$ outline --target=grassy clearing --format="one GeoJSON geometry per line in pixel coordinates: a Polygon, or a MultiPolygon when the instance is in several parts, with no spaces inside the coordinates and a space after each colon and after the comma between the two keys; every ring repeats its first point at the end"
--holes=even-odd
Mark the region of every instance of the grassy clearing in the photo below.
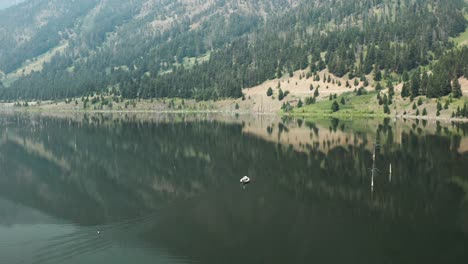
{"type": "MultiPolygon", "coordinates": [[[[191,69],[198,63],[200,64],[206,62],[210,59],[211,53],[212,52],[207,52],[207,53],[201,56],[197,57],[185,57],[181,63],[174,63],[173,66],[178,67],[178,68],[183,66],[186,69],[191,69]]],[[[159,75],[163,75],[167,74],[172,73],[172,69],[169,69],[165,71],[159,73],[159,75]]]]}
{"type": "Polygon", "coordinates": [[[399,92],[393,99],[393,103],[389,106],[390,114],[385,114],[383,110],[383,105],[379,105],[377,99],[377,92],[370,92],[364,95],[358,96],[353,93],[349,92],[343,94],[332,100],[325,99],[316,103],[299,108],[295,108],[289,113],[285,113],[293,116],[332,117],[338,117],[342,119],[357,117],[378,117],[401,116],[413,117],[418,116],[417,112],[419,112],[419,117],[424,118],[450,119],[452,114],[459,107],[461,110],[468,101],[468,97],[465,96],[459,99],[452,98],[448,96],[438,99],[429,99],[421,97],[422,101],[421,105],[417,104],[420,97],[416,97],[412,102],[409,98],[401,98],[399,92]],[[437,103],[439,101],[443,107],[448,100],[450,103],[447,109],[443,108],[437,116],[437,103]],[[338,103],[340,108],[339,111],[333,112],[332,105],[335,100],[338,103]],[[424,117],[422,113],[425,108],[428,114],[424,117]],[[345,104],[341,103],[343,97],[345,100],[345,104]],[[417,106],[414,109],[413,104],[417,106]]]}
{"type": "Polygon", "coordinates": [[[362,116],[386,116],[383,112],[383,108],[376,103],[375,104],[377,92],[370,92],[367,94],[358,96],[353,93],[349,92],[343,94],[332,100],[327,99],[310,105],[305,106],[301,108],[295,108],[291,113],[292,115],[303,116],[301,115],[310,116],[335,116],[339,117],[362,116]],[[335,100],[339,104],[340,110],[336,112],[332,112],[332,104],[335,100]],[[345,101],[345,104],[340,103],[343,97],[345,101]]]}
{"type": "Polygon", "coordinates": [[[183,64],[184,68],[188,68],[189,69],[196,65],[195,64],[196,62],[201,63],[208,61],[210,59],[211,53],[209,52],[199,57],[185,57],[183,60],[183,64]]]}

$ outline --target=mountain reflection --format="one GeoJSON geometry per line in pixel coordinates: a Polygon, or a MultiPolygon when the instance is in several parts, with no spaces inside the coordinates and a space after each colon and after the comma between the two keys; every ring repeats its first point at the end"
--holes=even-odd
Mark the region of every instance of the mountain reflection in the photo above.
{"type": "Polygon", "coordinates": [[[51,252],[61,252],[67,257],[106,249],[115,241],[167,251],[171,255],[206,263],[292,263],[307,259],[325,263],[373,263],[383,258],[396,263],[439,263],[448,259],[441,259],[439,240],[443,241],[445,253],[455,260],[466,259],[467,236],[468,154],[464,149],[466,128],[462,125],[434,126],[385,120],[348,121],[330,120],[314,121],[300,120],[232,120],[225,122],[212,118],[189,118],[178,116],[163,120],[134,119],[126,117],[98,116],[67,118],[15,115],[2,116],[0,131],[0,198],[8,202],[0,202],[0,225],[22,222],[20,218],[54,219],[83,227],[46,245],[37,256],[38,263],[60,262],[62,256],[51,258],[51,252]],[[370,188],[373,144],[378,143],[376,159],[377,174],[373,193],[370,188]],[[12,209],[11,202],[35,212],[7,218],[12,209]],[[237,182],[244,175],[249,175],[255,182],[244,189],[237,182]],[[96,237],[96,231],[102,232],[103,238],[96,237]]]}

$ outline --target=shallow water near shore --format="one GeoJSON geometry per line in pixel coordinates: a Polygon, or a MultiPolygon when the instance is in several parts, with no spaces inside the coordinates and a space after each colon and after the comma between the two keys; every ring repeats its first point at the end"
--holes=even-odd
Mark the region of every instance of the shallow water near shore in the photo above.
{"type": "Polygon", "coordinates": [[[468,263],[468,125],[411,120],[371,119],[344,120],[332,119],[298,119],[270,116],[172,115],[88,115],[54,116],[12,113],[0,115],[0,263],[313,263],[468,263]],[[253,180],[251,184],[242,187],[238,180],[246,174],[253,180]]]}

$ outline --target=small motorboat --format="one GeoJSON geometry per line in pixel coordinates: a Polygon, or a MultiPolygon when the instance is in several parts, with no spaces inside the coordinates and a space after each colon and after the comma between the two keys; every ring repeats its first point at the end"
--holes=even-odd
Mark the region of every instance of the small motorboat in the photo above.
{"type": "Polygon", "coordinates": [[[250,183],[251,179],[247,176],[245,176],[241,178],[240,181],[241,184],[246,184],[250,183]]]}

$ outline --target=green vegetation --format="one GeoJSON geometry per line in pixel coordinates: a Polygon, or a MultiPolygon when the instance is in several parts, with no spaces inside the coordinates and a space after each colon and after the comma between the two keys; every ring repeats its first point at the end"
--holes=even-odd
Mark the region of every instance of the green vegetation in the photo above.
{"type": "MultiPolygon", "coordinates": [[[[460,46],[464,45],[468,45],[468,27],[464,32],[460,33],[455,39],[454,37],[454,42],[460,46]]],[[[468,13],[466,14],[465,15],[465,19],[468,20],[468,13]]]]}
{"type": "Polygon", "coordinates": [[[278,96],[278,100],[281,101],[283,100],[285,96],[281,88],[279,88],[278,96]]]}
{"type": "Polygon", "coordinates": [[[301,99],[300,98],[297,104],[297,108],[301,108],[303,105],[303,103],[301,99]]]}
{"type": "Polygon", "coordinates": [[[333,113],[339,111],[340,109],[340,108],[339,104],[335,101],[334,100],[331,106],[331,110],[333,113]]]}
{"type": "MultiPolygon", "coordinates": [[[[455,77],[468,76],[466,70],[468,48],[454,48],[450,39],[466,31],[463,0],[423,0],[407,1],[385,0],[330,1],[300,0],[250,1],[246,12],[237,1],[210,1],[208,11],[200,11],[187,0],[179,6],[163,1],[157,2],[144,17],[140,15],[144,1],[109,1],[93,0],[52,2],[39,0],[26,9],[14,8],[7,13],[0,13],[1,48],[5,51],[0,54],[0,70],[8,74],[56,47],[63,41],[69,41],[69,46],[62,52],[55,55],[44,65],[42,70],[21,77],[0,90],[0,100],[33,99],[63,99],[96,93],[133,99],[176,97],[203,100],[242,96],[242,88],[255,86],[265,81],[306,68],[310,74],[326,68],[338,77],[372,75],[374,80],[378,81],[401,75],[406,84],[405,96],[427,95],[431,99],[453,92],[448,86],[455,77]],[[52,10],[68,10],[53,17],[33,35],[20,40],[23,32],[36,32],[35,16],[52,10]],[[416,71],[430,69],[431,73],[424,85],[416,71]],[[151,21],[155,22],[155,29],[147,29],[151,21]]],[[[323,77],[323,82],[334,82],[329,75],[323,77]]],[[[370,84],[364,79],[364,86],[370,84]]],[[[346,87],[352,86],[346,81],[346,87]]]]}
{"type": "Polygon", "coordinates": [[[369,102],[375,101],[375,98],[377,94],[376,92],[372,92],[367,94],[358,96],[354,93],[348,92],[336,98],[340,101],[344,100],[347,104],[340,104],[335,100],[332,101],[328,100],[324,100],[308,104],[306,99],[306,104],[300,109],[294,109],[291,112],[292,115],[302,115],[325,116],[383,116],[384,112],[380,110],[378,104],[370,104],[369,102]]]}
{"type": "Polygon", "coordinates": [[[468,118],[468,112],[467,103],[464,103],[463,107],[462,109],[459,105],[457,108],[456,112],[454,112],[453,116],[456,117],[460,118],[461,117],[468,118]]]}

